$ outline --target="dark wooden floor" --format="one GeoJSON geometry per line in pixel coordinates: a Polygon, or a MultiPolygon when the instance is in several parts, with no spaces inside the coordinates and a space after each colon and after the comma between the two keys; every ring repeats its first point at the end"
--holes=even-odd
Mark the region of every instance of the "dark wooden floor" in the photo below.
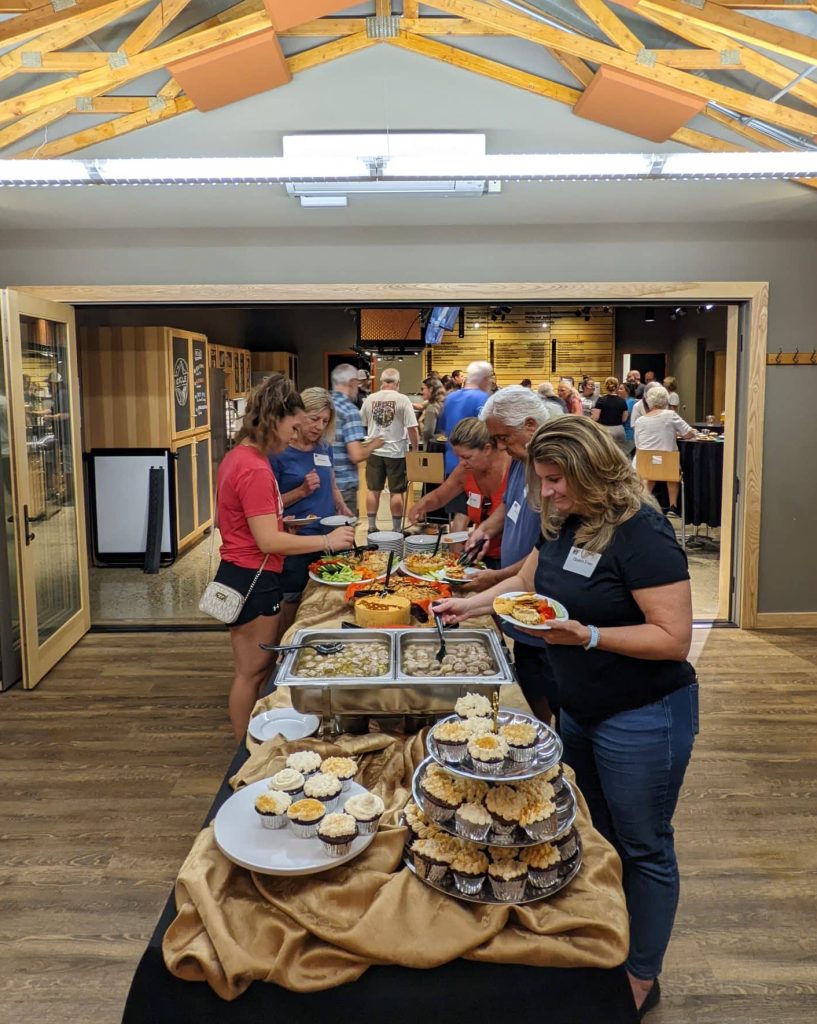
{"type": "MultiPolygon", "coordinates": [[[[96,635],[87,637],[32,694],[15,691],[0,696],[0,1024],[114,1024],[120,1017],[130,978],[176,874],[212,798],[234,748],[224,709],[231,663],[225,634],[96,635]]],[[[651,1024],[815,1024],[817,1010],[817,635],[804,633],[752,634],[720,630],[696,635],[702,690],[702,730],[676,822],[683,888],[676,929],[663,977],[664,1002],[649,1018],[651,1024]]]]}

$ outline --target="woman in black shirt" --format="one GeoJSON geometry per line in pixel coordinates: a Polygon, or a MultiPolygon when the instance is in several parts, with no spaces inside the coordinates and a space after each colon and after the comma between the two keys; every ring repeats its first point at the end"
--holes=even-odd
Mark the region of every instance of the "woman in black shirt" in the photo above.
{"type": "Polygon", "coordinates": [[[598,398],[591,415],[593,420],[601,424],[608,431],[619,446],[623,448],[626,442],[624,424],[628,417],[629,413],[626,401],[617,394],[619,383],[618,379],[612,376],[605,379],[603,389],[605,393],[598,398]]]}
{"type": "Polygon", "coordinates": [[[609,434],[587,419],[562,416],[539,427],[528,447],[528,500],[542,512],[542,537],[516,577],[466,599],[450,599],[435,605],[449,623],[489,612],[494,598],[508,591],[533,590],[563,602],[572,618],[535,635],[546,640],[562,706],[560,729],[566,762],[571,765],[590,808],[594,825],[618,850],[624,866],[623,880],[631,921],[630,951],[626,965],[640,1018],[659,1001],[658,979],[673,923],[680,888],[671,821],[697,730],[697,682],[687,659],[692,633],[691,593],[686,558],[671,528],[643,489],[637,475],[609,434]]]}

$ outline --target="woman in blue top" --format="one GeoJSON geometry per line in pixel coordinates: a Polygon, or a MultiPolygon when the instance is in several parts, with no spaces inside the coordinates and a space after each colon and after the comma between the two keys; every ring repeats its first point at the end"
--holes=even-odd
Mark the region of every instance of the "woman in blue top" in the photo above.
{"type": "Polygon", "coordinates": [[[545,639],[561,705],[560,729],[565,761],[573,767],[597,829],[615,846],[623,862],[623,881],[631,923],[627,969],[639,1019],[659,1001],[658,977],[672,929],[680,889],[671,821],[699,725],[696,674],[687,660],[692,634],[691,590],[685,552],[614,439],[588,418],[564,416],[547,422],[536,431],[528,446],[528,501],[541,511],[542,536],[517,575],[475,596],[436,603],[446,622],[459,621],[490,611],[494,598],[508,591],[534,591],[561,601],[572,617],[534,635],[545,639]]]}
{"type": "MultiPolygon", "coordinates": [[[[269,458],[280,489],[285,512],[284,520],[314,515],[315,521],[299,529],[299,536],[330,532],[319,523],[322,518],[338,514],[354,519],[354,514],[345,503],[335,480],[333,465],[333,449],[335,413],[330,395],[322,388],[314,387],[300,392],[305,411],[299,432],[284,451],[269,458]]],[[[308,565],[316,559],[314,555],[296,555],[285,558],[282,576],[282,601],[280,635],[292,624],[308,578],[308,565]]]]}

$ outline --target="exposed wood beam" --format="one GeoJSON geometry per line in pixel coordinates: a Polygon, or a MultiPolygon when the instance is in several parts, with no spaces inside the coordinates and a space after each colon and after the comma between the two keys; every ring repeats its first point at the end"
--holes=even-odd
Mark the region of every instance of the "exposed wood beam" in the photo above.
{"type": "MultiPolygon", "coordinates": [[[[400,21],[401,29],[422,35],[433,36],[463,35],[478,36],[505,35],[501,30],[494,30],[467,20],[454,17],[439,17],[427,16],[420,18],[410,18],[403,16],[400,21]]],[[[366,19],[349,17],[327,17],[306,22],[280,33],[281,37],[307,38],[311,37],[330,38],[366,31],[366,19]]]]}
{"type": "Polygon", "coordinates": [[[713,110],[703,112],[707,118],[727,128],[736,134],[764,148],[780,152],[791,152],[791,147],[779,142],[741,122],[739,118],[734,118],[713,110]]]}
{"type": "Polygon", "coordinates": [[[681,128],[670,137],[672,141],[678,142],[693,148],[709,152],[745,152],[747,148],[698,131],[686,128],[681,128]]]}
{"type": "Polygon", "coordinates": [[[692,23],[721,32],[731,37],[779,54],[817,65],[817,40],[809,37],[724,8],[707,0],[700,0],[701,6],[676,0],[638,0],[634,10],[638,13],[646,9],[671,13],[692,23]]]}
{"type": "Polygon", "coordinates": [[[64,117],[75,109],[76,101],[72,99],[62,101],[41,109],[34,113],[25,117],[19,118],[12,123],[0,129],[0,151],[33,133],[64,117]]]}
{"type": "Polygon", "coordinates": [[[657,62],[666,66],[687,70],[709,70],[740,69],[744,68],[740,52],[735,48],[719,52],[709,49],[668,49],[646,50],[642,51],[642,55],[653,55],[657,62]]]}
{"type": "Polygon", "coordinates": [[[364,32],[353,36],[335,40],[299,53],[287,58],[287,64],[293,75],[300,73],[313,67],[320,66],[353,53],[380,44],[382,40],[369,38],[364,32]]]}
{"type": "Polygon", "coordinates": [[[572,106],[580,98],[580,91],[549,80],[470,53],[450,45],[402,32],[398,37],[386,39],[387,44],[425,56],[443,63],[476,73],[508,85],[515,86],[544,97],[557,100],[572,106]]]}
{"type": "Polygon", "coordinates": [[[403,0],[402,6],[403,16],[404,19],[418,18],[419,3],[418,0],[403,0]]]}
{"type": "Polygon", "coordinates": [[[740,0],[719,0],[719,5],[726,8],[765,10],[808,10],[814,8],[813,0],[749,0],[745,3],[740,0]]]}
{"type": "Polygon", "coordinates": [[[591,82],[594,76],[594,71],[581,59],[572,55],[555,50],[549,49],[550,55],[560,63],[581,85],[586,86],[591,82]]]}
{"type": "Polygon", "coordinates": [[[170,99],[176,98],[182,91],[182,88],[175,79],[172,78],[158,91],[157,96],[161,98],[170,99]]]}
{"type": "Polygon", "coordinates": [[[378,18],[392,15],[391,4],[391,0],[376,0],[375,7],[375,14],[378,18]]]}
{"type": "Polygon", "coordinates": [[[105,0],[83,0],[56,12],[51,4],[20,15],[0,24],[0,47],[7,47],[51,29],[58,25],[69,25],[83,22],[87,17],[102,9],[110,12],[109,20],[113,20],[132,9],[144,6],[146,0],[105,0]]]}
{"type": "Polygon", "coordinates": [[[49,0],[0,0],[0,15],[23,13],[44,5],[49,0]]]}
{"type": "Polygon", "coordinates": [[[107,66],[112,54],[98,51],[63,51],[42,54],[40,65],[20,65],[11,73],[38,74],[65,73],[77,73],[101,67],[107,66]]]}
{"type": "Polygon", "coordinates": [[[163,121],[194,109],[193,103],[186,97],[181,97],[175,100],[169,100],[160,108],[151,109],[147,108],[53,141],[39,148],[33,147],[16,155],[16,159],[47,158],[56,158],[96,144],[163,121]]]}
{"type": "Polygon", "coordinates": [[[643,44],[617,15],[601,0],[575,0],[578,6],[587,16],[604,34],[611,41],[622,49],[636,54],[643,48],[643,44]]]}
{"type": "Polygon", "coordinates": [[[474,0],[433,0],[433,5],[438,9],[483,23],[504,28],[508,33],[582,58],[593,63],[606,65],[628,71],[640,78],[671,86],[708,101],[716,101],[735,110],[804,134],[817,135],[817,117],[799,112],[679,70],[659,65],[649,69],[640,64],[635,56],[588,38],[552,28],[529,17],[487,6],[474,0]]]}
{"type": "MultiPolygon", "coordinates": [[[[731,39],[727,36],[692,24],[684,19],[671,15],[645,9],[639,12],[641,16],[683,39],[694,44],[720,51],[731,49],[738,51],[744,69],[758,78],[780,88],[789,85],[797,75],[791,69],[764,55],[731,39]]],[[[790,90],[790,95],[817,107],[817,83],[804,80],[790,90]]]]}
{"type": "Polygon", "coordinates": [[[142,51],[155,41],[179,13],[189,4],[191,0],[161,0],[124,41],[119,48],[130,56],[142,51]]]}

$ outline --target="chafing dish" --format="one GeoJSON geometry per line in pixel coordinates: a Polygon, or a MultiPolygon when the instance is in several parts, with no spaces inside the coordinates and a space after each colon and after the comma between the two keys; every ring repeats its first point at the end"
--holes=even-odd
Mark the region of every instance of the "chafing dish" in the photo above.
{"type": "Polygon", "coordinates": [[[344,629],[303,629],[296,633],[293,643],[341,640],[345,644],[369,643],[388,644],[390,668],[386,674],[369,677],[330,677],[309,678],[298,671],[298,657],[302,652],[292,651],[285,655],[276,679],[277,684],[289,686],[293,706],[296,710],[322,716],[325,731],[331,729],[337,715],[382,717],[442,715],[451,713],[457,699],[468,692],[481,693],[491,698],[500,687],[514,682],[512,674],[496,633],[490,629],[461,630],[446,636],[447,646],[466,641],[484,644],[497,671],[489,676],[471,676],[468,671],[459,671],[443,676],[411,676],[401,671],[400,658],[407,645],[414,643],[430,644],[435,652],[440,641],[424,629],[357,630],[352,634],[344,629]]]}

